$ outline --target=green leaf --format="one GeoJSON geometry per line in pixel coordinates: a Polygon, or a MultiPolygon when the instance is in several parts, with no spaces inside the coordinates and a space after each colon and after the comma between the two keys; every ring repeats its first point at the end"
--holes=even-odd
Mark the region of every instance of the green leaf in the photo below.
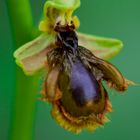
{"type": "Polygon", "coordinates": [[[100,58],[108,60],[108,59],[112,58],[118,54],[121,50],[123,48],[123,44],[120,40],[109,38],[99,37],[91,35],[84,34],[82,33],[78,33],[79,43],[79,45],[84,47],[88,49],[95,55],[100,58]]]}

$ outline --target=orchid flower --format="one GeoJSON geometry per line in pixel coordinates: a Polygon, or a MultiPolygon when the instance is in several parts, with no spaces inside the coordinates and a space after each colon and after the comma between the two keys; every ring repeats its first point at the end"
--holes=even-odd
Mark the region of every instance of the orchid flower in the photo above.
{"type": "Polygon", "coordinates": [[[23,70],[27,75],[32,75],[42,69],[46,71],[47,75],[44,81],[44,85],[42,93],[42,101],[48,102],[52,104],[52,115],[55,120],[64,128],[75,133],[79,133],[84,129],[92,131],[101,126],[108,121],[106,114],[112,111],[112,106],[110,102],[108,94],[101,81],[106,81],[109,87],[121,92],[125,91],[129,85],[134,83],[125,78],[117,68],[106,60],[111,58],[118,54],[122,48],[123,44],[120,40],[100,37],[95,36],[77,32],[76,30],[80,27],[80,22],[77,16],[73,16],[73,12],[80,6],[80,0],[48,0],[44,5],[44,19],[40,22],[39,26],[39,30],[42,32],[40,36],[22,46],[17,50],[15,51],[14,56],[16,58],[16,62],[23,70]]]}

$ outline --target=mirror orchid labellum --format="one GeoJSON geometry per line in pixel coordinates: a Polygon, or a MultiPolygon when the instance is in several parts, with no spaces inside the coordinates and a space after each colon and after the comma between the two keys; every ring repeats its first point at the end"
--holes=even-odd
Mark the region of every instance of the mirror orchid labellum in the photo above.
{"type": "Polygon", "coordinates": [[[113,65],[105,60],[110,58],[114,56],[119,53],[122,48],[122,42],[118,40],[99,37],[88,35],[81,33],[79,33],[75,30],[79,27],[80,23],[77,17],[72,15],[73,11],[80,6],[80,0],[71,0],[67,1],[61,0],[50,0],[45,3],[44,10],[45,20],[41,21],[39,25],[39,29],[43,32],[39,37],[28,43],[24,45],[14,52],[14,56],[18,65],[23,69],[26,74],[31,75],[43,68],[44,68],[47,75],[44,81],[44,87],[42,93],[42,100],[51,104],[52,104],[52,115],[55,120],[64,128],[72,132],[76,133],[80,133],[83,129],[93,131],[97,128],[104,125],[108,120],[106,116],[107,113],[112,111],[112,106],[110,102],[108,94],[102,82],[105,81],[109,87],[121,92],[125,91],[129,85],[135,84],[133,82],[128,80],[124,78],[120,71],[113,65]]]}
{"type": "Polygon", "coordinates": [[[43,93],[44,99],[52,103],[52,114],[53,116],[61,126],[67,129],[76,133],[79,133],[82,129],[93,130],[102,125],[108,120],[105,114],[112,111],[112,107],[109,99],[108,94],[102,83],[103,80],[107,81],[108,85],[113,88],[119,91],[125,91],[130,83],[130,81],[126,80],[115,66],[97,57],[91,52],[87,49],[81,46],[78,46],[78,38],[75,30],[74,23],[70,26],[67,24],[61,26],[59,22],[54,29],[56,32],[56,43],[55,41],[57,47],[50,51],[47,55],[47,59],[49,70],[48,75],[46,78],[44,86],[44,91],[43,93]]]}

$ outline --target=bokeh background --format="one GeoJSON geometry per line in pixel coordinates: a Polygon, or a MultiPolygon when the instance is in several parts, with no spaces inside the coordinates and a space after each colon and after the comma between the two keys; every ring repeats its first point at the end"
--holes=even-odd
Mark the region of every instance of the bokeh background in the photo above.
{"type": "MultiPolygon", "coordinates": [[[[111,60],[112,63],[115,64],[126,77],[140,84],[140,0],[81,0],[81,7],[74,13],[80,18],[81,24],[79,31],[91,34],[108,37],[121,39],[124,44],[124,48],[119,55],[111,60]]],[[[51,118],[50,111],[50,106],[45,104],[37,99],[36,102],[36,109],[34,118],[33,135],[33,140],[55,140],[59,139],[74,140],[122,140],[126,139],[129,140],[140,140],[140,87],[136,86],[137,87],[130,87],[124,95],[121,95],[111,90],[110,97],[113,105],[114,111],[109,115],[112,122],[106,124],[104,128],[97,129],[94,133],[83,132],[79,135],[75,135],[67,131],[62,128],[51,118]]],[[[11,118],[13,111],[12,107],[13,107],[15,95],[14,90],[15,86],[15,69],[16,65],[14,61],[13,56],[14,49],[10,24],[6,5],[5,0],[0,0],[0,140],[9,140],[9,137],[11,125],[11,118]]],[[[42,13],[43,3],[44,5],[45,0],[30,0],[32,9],[36,27],[42,13]]],[[[21,128],[23,123],[21,122],[21,128]]]]}

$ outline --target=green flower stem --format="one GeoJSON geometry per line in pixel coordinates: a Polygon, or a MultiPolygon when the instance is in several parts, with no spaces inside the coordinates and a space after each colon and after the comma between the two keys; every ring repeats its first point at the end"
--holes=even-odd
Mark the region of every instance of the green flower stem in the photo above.
{"type": "Polygon", "coordinates": [[[16,43],[16,48],[30,40],[31,40],[31,35],[33,23],[30,7],[29,0],[22,0],[24,1],[16,0],[6,0],[7,7],[8,9],[9,15],[11,22],[13,34],[15,43],[16,43]]]}
{"type": "MultiPolygon", "coordinates": [[[[35,107],[36,96],[38,84],[35,79],[37,79],[37,76],[28,77],[24,75],[20,68],[16,68],[16,81],[14,97],[12,107],[12,115],[10,135],[10,140],[32,140],[33,123],[34,119],[35,107]]],[[[9,14],[9,18],[10,18],[13,36],[14,46],[15,46],[15,50],[21,45],[27,42],[32,39],[32,28],[33,24],[29,0],[6,0],[7,7],[9,14]]]]}

